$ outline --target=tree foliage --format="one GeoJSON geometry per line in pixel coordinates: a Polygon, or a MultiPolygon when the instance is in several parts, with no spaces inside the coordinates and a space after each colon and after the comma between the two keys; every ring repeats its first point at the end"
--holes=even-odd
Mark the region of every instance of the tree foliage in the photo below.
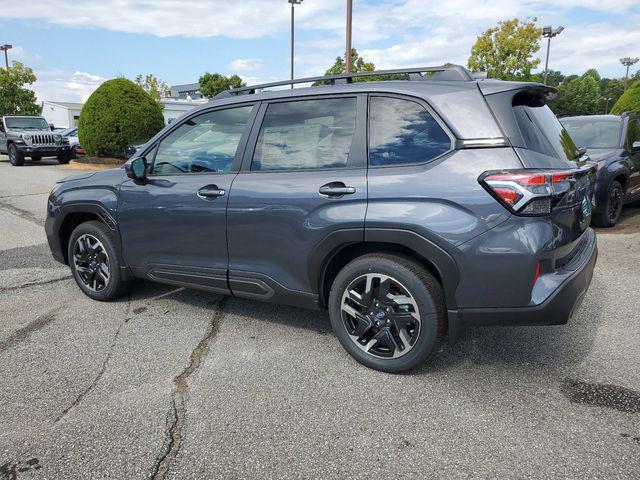
{"type": "Polygon", "coordinates": [[[522,23],[518,18],[499,22],[498,26],[487,29],[482,35],[478,36],[476,41],[471,50],[471,55],[468,61],[468,67],[473,71],[486,71],[489,78],[494,78],[506,80],[532,80],[532,71],[539,65],[540,60],[534,56],[540,48],[538,42],[542,34],[542,29],[537,27],[535,18],[522,23]]]}
{"type": "Polygon", "coordinates": [[[153,98],[158,101],[162,98],[170,97],[170,90],[168,84],[162,80],[158,79],[155,75],[151,74],[144,75],[138,74],[135,79],[135,83],[142,87],[144,91],[148,93],[153,98]]]}
{"type": "Polygon", "coordinates": [[[607,114],[607,104],[610,109],[615,104],[624,92],[624,80],[619,78],[610,79],[608,78],[603,78],[600,82],[600,86],[602,98],[601,103],[601,111],[607,114]]]}
{"type": "Polygon", "coordinates": [[[33,91],[24,87],[26,85],[30,85],[36,81],[36,77],[32,69],[23,65],[22,63],[14,61],[12,65],[8,70],[0,68],[0,115],[39,115],[41,111],[40,107],[36,102],[36,97],[33,91]]]}
{"type": "Polygon", "coordinates": [[[247,86],[238,75],[225,76],[217,73],[213,73],[206,72],[199,80],[201,94],[205,97],[210,98],[225,90],[247,86]]]}
{"type": "MultiPolygon", "coordinates": [[[[352,47],[350,56],[351,66],[351,73],[366,72],[372,72],[376,69],[373,62],[367,62],[364,57],[360,56],[356,49],[352,47]]],[[[338,75],[346,73],[346,64],[344,56],[338,56],[332,66],[325,72],[324,76],[338,75]]],[[[385,75],[381,76],[375,75],[376,76],[362,77],[357,77],[353,78],[353,82],[379,81],[384,80],[402,80],[406,79],[406,75],[385,75]]],[[[324,81],[314,82],[314,85],[320,85],[328,83],[324,81]]]]}
{"type": "Polygon", "coordinates": [[[126,146],[132,142],[141,139],[148,138],[156,134],[164,125],[164,120],[160,103],[154,100],[138,84],[123,78],[117,78],[105,82],[92,94],[84,105],[80,115],[78,132],[80,142],[86,150],[89,155],[104,156],[123,158],[126,146]]]}
{"type": "Polygon", "coordinates": [[[558,115],[591,115],[601,113],[599,109],[601,104],[601,99],[599,82],[595,79],[593,75],[584,75],[579,77],[575,76],[563,82],[558,88],[558,93],[556,99],[552,105],[553,111],[558,115]]]}
{"type": "Polygon", "coordinates": [[[640,111],[640,80],[638,80],[628,86],[627,90],[623,93],[613,107],[611,111],[612,114],[620,114],[624,112],[636,111],[640,111]]]}

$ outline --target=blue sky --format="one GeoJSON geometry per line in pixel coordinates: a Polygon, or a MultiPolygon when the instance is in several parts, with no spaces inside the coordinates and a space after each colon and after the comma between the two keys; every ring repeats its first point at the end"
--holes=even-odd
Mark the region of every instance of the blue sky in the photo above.
{"type": "MultiPolygon", "coordinates": [[[[288,78],[289,72],[289,6],[286,0],[254,0],[232,1],[198,0],[3,0],[0,10],[0,42],[14,44],[9,58],[21,61],[35,70],[39,80],[33,87],[40,100],[83,101],[103,80],[119,76],[134,78],[137,73],[153,73],[170,84],[195,82],[203,72],[237,73],[250,83],[288,78]]],[[[353,45],[379,68],[432,65],[448,62],[465,63],[477,35],[499,21],[517,16],[521,18],[537,17],[540,25],[565,25],[565,31],[552,42],[550,67],[568,73],[580,73],[594,66],[606,76],[621,76],[624,71],[618,60],[621,56],[640,56],[640,0],[558,0],[551,2],[539,0],[496,0],[489,3],[473,0],[450,0],[436,4],[423,0],[354,0],[354,28],[353,45]]],[[[296,10],[296,76],[320,75],[344,49],[344,26],[345,0],[305,0],[296,10]]],[[[542,58],[546,48],[544,44],[538,54],[542,58]]]]}

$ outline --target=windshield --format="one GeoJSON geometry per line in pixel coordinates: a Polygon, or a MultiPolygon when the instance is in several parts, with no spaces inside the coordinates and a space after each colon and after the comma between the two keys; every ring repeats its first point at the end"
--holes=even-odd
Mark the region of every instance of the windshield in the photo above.
{"type": "Polygon", "coordinates": [[[598,119],[586,117],[582,118],[571,118],[561,119],[561,122],[570,134],[576,144],[582,147],[596,149],[613,149],[618,148],[620,142],[622,123],[621,119],[598,119]]]}
{"type": "Polygon", "coordinates": [[[5,124],[8,129],[15,129],[20,130],[27,129],[49,130],[49,126],[47,122],[44,118],[30,117],[5,117],[5,124]]]}

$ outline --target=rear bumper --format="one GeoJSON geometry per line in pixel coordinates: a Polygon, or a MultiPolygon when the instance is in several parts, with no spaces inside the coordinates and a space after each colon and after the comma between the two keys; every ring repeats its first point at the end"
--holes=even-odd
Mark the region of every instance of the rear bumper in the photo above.
{"type": "Polygon", "coordinates": [[[448,314],[450,323],[456,327],[467,326],[498,325],[526,326],[541,325],[558,325],[567,323],[575,311],[579,307],[591,281],[598,253],[595,232],[590,228],[586,233],[585,246],[581,250],[579,256],[571,261],[571,267],[557,270],[550,281],[557,282],[557,287],[539,303],[521,307],[499,308],[486,308],[450,310],[448,314]]]}

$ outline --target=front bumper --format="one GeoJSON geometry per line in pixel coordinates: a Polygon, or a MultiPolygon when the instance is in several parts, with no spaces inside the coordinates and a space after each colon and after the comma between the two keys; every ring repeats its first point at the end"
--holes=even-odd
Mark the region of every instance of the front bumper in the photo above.
{"type": "Polygon", "coordinates": [[[550,281],[557,282],[557,287],[547,296],[538,303],[522,307],[496,308],[485,308],[452,310],[448,312],[450,324],[454,325],[456,329],[465,326],[501,325],[522,326],[547,325],[557,325],[566,324],[580,304],[591,282],[598,252],[595,232],[591,228],[586,232],[585,245],[580,250],[576,258],[572,259],[569,265],[554,272],[550,281]]]}
{"type": "Polygon", "coordinates": [[[16,144],[18,151],[22,153],[27,156],[35,155],[44,156],[55,156],[66,153],[71,153],[71,147],[68,145],[63,145],[55,146],[51,145],[39,146],[32,146],[25,144],[16,144]]]}

